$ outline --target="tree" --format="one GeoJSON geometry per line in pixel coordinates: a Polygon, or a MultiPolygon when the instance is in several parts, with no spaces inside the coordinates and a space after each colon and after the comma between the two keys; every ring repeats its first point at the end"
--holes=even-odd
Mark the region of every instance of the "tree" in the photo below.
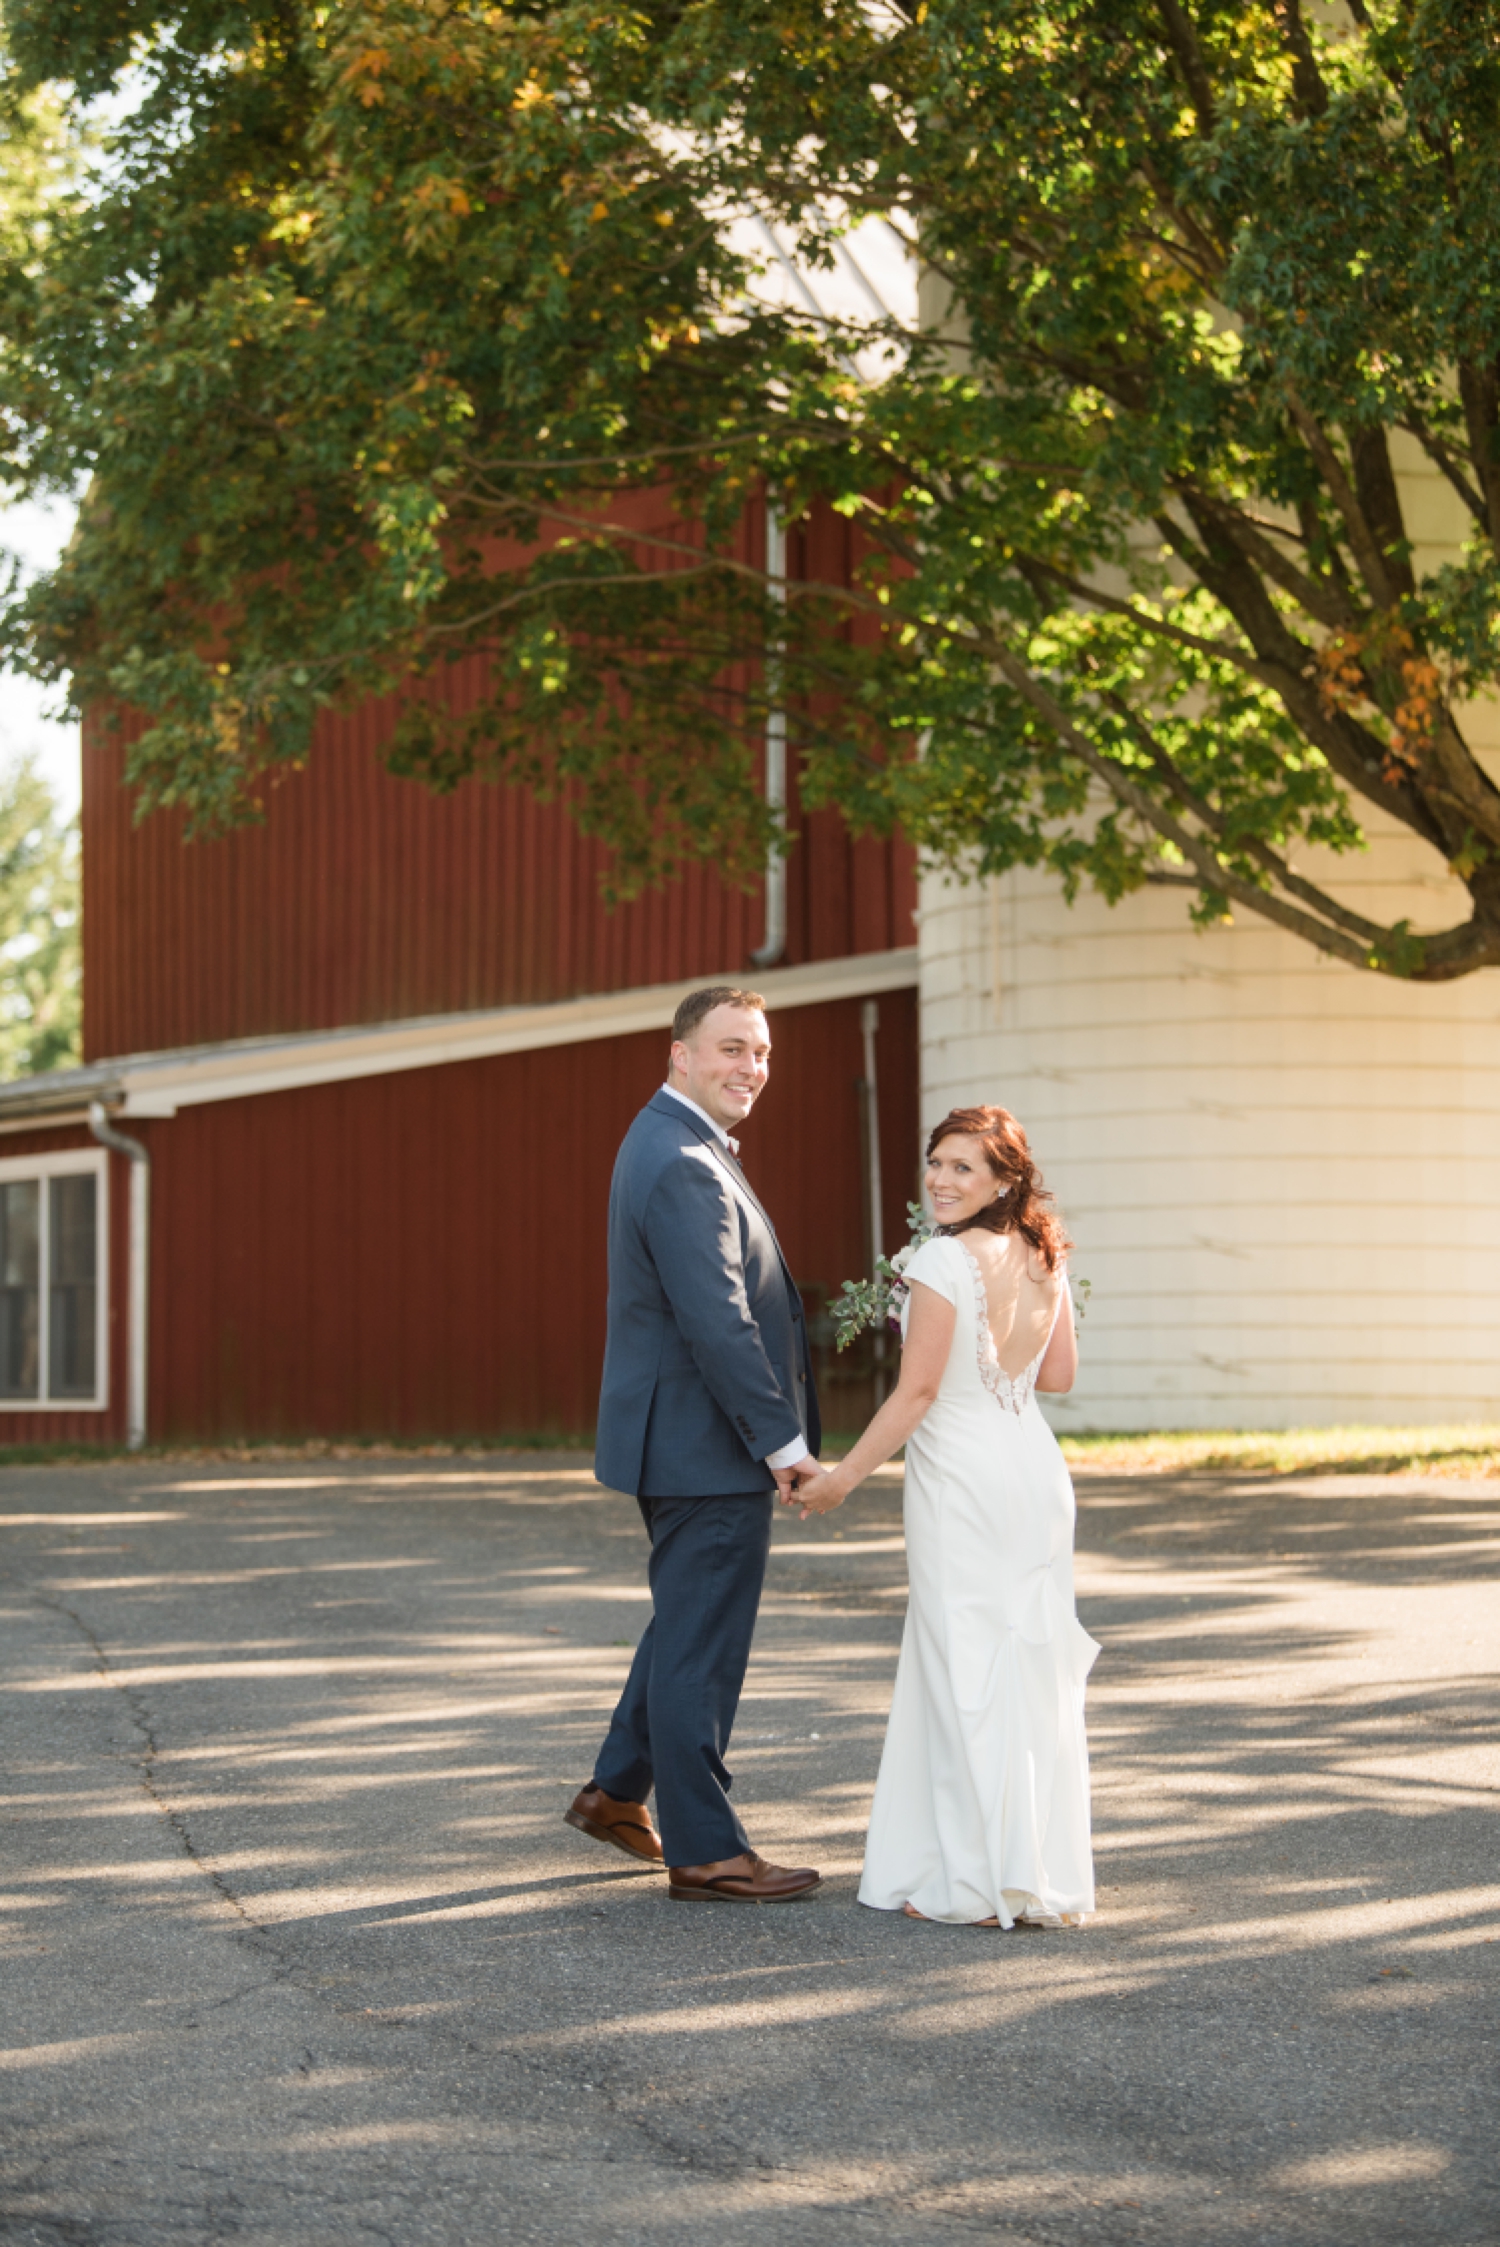
{"type": "Polygon", "coordinates": [[[29,758],[20,758],[0,773],[0,1079],[78,1064],[81,1057],[81,974],[76,827],[60,819],[52,790],[29,758]]]}
{"type": "Polygon", "coordinates": [[[476,771],[567,791],[581,820],[616,846],[622,888],[709,851],[752,876],[770,833],[753,753],[771,693],[785,700],[806,799],[837,801],[857,825],[899,822],[932,854],[992,869],[1040,863],[1113,899],[1146,882],[1181,886],[1198,920],[1250,910],[1350,963],[1429,981],[1500,963],[1500,795],[1463,733],[1463,704],[1495,683],[1500,470],[1500,10],[1493,0],[1154,0],[716,0],[621,7],[612,0],[351,0],[344,7],[9,3],[18,89],[142,90],[75,210],[58,207],[9,263],[1,387],[12,481],[27,487],[92,478],[78,540],[54,577],[11,608],[11,642],[38,671],[147,714],[130,767],[147,804],[180,803],[200,824],[245,815],[278,765],[302,759],[320,706],[413,679],[391,758],[438,787],[476,771]],[[915,327],[887,317],[820,319],[767,295],[736,214],[771,216],[815,270],[851,224],[891,224],[957,309],[915,327]],[[1379,806],[1440,854],[1470,893],[1470,916],[1435,936],[1371,922],[1304,871],[1308,846],[1357,849],[1361,806],[1379,806]],[[857,583],[767,587],[734,531],[762,488],[791,520],[820,503],[856,517],[865,557],[857,583]],[[1395,470],[1398,446],[1416,447],[1463,503],[1472,533],[1459,558],[1419,574],[1395,470]],[[446,691],[456,665],[489,682],[476,705],[446,691]]]}

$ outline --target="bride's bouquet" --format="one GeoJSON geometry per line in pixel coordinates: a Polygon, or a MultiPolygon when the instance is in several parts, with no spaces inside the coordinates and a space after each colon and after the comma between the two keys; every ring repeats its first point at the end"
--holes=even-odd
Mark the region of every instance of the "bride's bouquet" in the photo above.
{"type": "MultiPolygon", "coordinates": [[[[928,1216],[919,1203],[907,1203],[909,1242],[892,1257],[878,1256],[873,1281],[845,1281],[832,1307],[837,1350],[843,1351],[867,1328],[900,1332],[902,1310],[911,1290],[904,1274],[921,1245],[944,1230],[928,1216]]],[[[1075,1334],[1084,1319],[1092,1284],[1087,1278],[1073,1278],[1071,1282],[1075,1334]]]]}
{"type": "Polygon", "coordinates": [[[901,1311],[910,1291],[904,1273],[919,1248],[941,1230],[918,1203],[909,1203],[906,1208],[911,1239],[892,1257],[878,1256],[874,1280],[844,1282],[833,1306],[837,1347],[841,1352],[868,1328],[900,1331],[901,1311]]]}

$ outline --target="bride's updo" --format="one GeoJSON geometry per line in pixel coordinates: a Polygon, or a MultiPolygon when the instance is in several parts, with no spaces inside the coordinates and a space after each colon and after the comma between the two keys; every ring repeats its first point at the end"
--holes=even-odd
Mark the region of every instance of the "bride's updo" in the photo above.
{"type": "Polygon", "coordinates": [[[1025,1131],[1010,1112],[996,1105],[953,1108],[931,1132],[926,1147],[929,1161],[942,1140],[956,1134],[978,1139],[1003,1195],[972,1218],[945,1230],[955,1233],[976,1227],[999,1233],[1018,1232],[1035,1248],[1050,1272],[1055,1270],[1072,1245],[1054,1208],[1054,1196],[1044,1188],[1038,1168],[1031,1157],[1025,1131]]]}

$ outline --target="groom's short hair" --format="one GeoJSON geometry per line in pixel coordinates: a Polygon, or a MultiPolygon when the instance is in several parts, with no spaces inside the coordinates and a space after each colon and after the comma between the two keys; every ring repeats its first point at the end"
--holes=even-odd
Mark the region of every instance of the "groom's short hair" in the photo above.
{"type": "Polygon", "coordinates": [[[734,986],[720,985],[697,990],[687,995],[677,1007],[672,1024],[672,1042],[686,1041],[710,1013],[721,1006],[734,1006],[764,1012],[766,1003],[760,993],[734,986]]]}

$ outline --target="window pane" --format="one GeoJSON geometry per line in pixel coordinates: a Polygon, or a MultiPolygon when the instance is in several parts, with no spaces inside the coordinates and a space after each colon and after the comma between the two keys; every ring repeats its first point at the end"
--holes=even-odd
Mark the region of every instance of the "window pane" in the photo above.
{"type": "Polygon", "coordinates": [[[58,1176],[50,1181],[49,1389],[53,1398],[94,1396],[96,1380],[97,1179],[93,1173],[58,1176]]]}
{"type": "Polygon", "coordinates": [[[33,1397],[38,1394],[39,1366],[39,1183],[33,1179],[0,1185],[0,1396],[33,1397]]]}

